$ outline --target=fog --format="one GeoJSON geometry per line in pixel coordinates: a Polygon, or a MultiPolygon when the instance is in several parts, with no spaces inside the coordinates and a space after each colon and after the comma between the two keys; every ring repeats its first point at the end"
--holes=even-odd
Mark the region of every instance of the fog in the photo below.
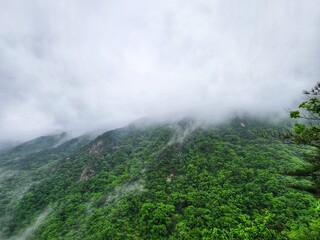
{"type": "Polygon", "coordinates": [[[176,118],[188,116],[215,121],[221,121],[230,116],[244,112],[263,117],[274,113],[286,117],[285,109],[294,107],[302,98],[302,90],[311,88],[320,78],[320,1],[316,0],[215,0],[196,0],[192,1],[174,0],[153,1],[143,0],[94,0],[90,1],[78,0],[0,0],[0,142],[26,140],[37,136],[61,131],[84,132],[99,128],[109,129],[126,125],[135,120],[146,117],[176,118]]]}

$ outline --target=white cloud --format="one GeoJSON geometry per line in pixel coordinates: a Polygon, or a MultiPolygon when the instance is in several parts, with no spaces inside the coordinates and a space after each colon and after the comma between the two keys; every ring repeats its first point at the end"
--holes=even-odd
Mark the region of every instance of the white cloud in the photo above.
{"type": "Polygon", "coordinates": [[[269,0],[264,1],[246,0],[242,1],[204,0],[190,1],[174,0],[155,1],[141,0],[79,1],[1,0],[0,8],[0,141],[31,138],[41,134],[63,130],[78,130],[85,131],[99,127],[115,127],[123,125],[143,116],[195,114],[199,117],[222,117],[237,112],[245,111],[254,114],[266,114],[272,111],[282,113],[294,103],[303,89],[310,88],[319,80],[320,46],[320,3],[316,0],[269,0]]]}

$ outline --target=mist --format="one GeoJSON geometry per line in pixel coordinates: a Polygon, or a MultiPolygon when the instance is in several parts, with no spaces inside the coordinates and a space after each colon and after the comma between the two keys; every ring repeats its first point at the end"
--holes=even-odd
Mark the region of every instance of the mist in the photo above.
{"type": "Polygon", "coordinates": [[[262,117],[272,114],[287,117],[284,109],[293,108],[302,100],[302,90],[311,88],[320,78],[320,2],[316,0],[230,0],[164,1],[130,0],[91,1],[77,0],[62,1],[32,0],[1,0],[0,8],[0,143],[28,139],[41,135],[64,131],[80,133],[100,128],[110,129],[123,126],[144,117],[178,118],[188,116],[215,121],[222,121],[233,114],[245,113],[262,117]]]}

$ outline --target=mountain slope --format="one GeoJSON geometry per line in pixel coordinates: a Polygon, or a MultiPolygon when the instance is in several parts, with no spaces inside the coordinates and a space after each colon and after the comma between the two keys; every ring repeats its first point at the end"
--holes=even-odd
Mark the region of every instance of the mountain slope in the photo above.
{"type": "Polygon", "coordinates": [[[39,152],[47,149],[51,149],[57,146],[70,139],[67,134],[66,132],[58,134],[49,136],[42,136],[26,142],[13,147],[6,150],[2,150],[0,157],[0,164],[2,165],[6,163],[7,161],[12,162],[15,160],[22,158],[30,154],[39,152]]]}
{"type": "Polygon", "coordinates": [[[60,159],[78,150],[92,139],[88,134],[74,139],[67,138],[66,133],[56,135],[43,137],[38,138],[4,151],[0,152],[0,231],[3,230],[7,223],[11,218],[13,213],[21,199],[28,190],[32,184],[36,184],[46,177],[52,166],[56,162],[60,159]]]}
{"type": "MultiPolygon", "coordinates": [[[[61,159],[52,167],[48,176],[38,183],[32,185],[18,203],[4,232],[6,237],[15,236],[22,236],[33,227],[34,232],[28,235],[30,239],[277,239],[296,238],[307,229],[311,219],[317,220],[317,214],[313,207],[316,201],[311,195],[288,187],[293,180],[282,175],[288,170],[304,164],[299,158],[301,151],[292,146],[261,138],[253,133],[271,127],[261,122],[242,121],[238,119],[231,123],[217,127],[210,126],[202,128],[192,121],[188,120],[173,124],[142,127],[132,126],[107,132],[69,156],[61,159]],[[39,226],[31,225],[41,218],[39,226]]],[[[305,180],[298,184],[307,185],[309,181],[305,180]]]]}

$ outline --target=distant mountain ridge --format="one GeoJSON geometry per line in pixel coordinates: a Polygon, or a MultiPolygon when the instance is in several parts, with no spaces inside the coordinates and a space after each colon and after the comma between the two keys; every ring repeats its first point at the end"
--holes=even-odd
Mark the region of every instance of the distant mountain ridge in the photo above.
{"type": "Polygon", "coordinates": [[[19,156],[20,152],[22,155],[26,155],[32,153],[39,152],[57,146],[65,141],[69,140],[70,138],[66,132],[64,132],[59,134],[44,136],[38,137],[36,138],[23,143],[17,144],[16,146],[12,146],[11,148],[6,150],[8,154],[13,154],[11,155],[19,156]]]}

